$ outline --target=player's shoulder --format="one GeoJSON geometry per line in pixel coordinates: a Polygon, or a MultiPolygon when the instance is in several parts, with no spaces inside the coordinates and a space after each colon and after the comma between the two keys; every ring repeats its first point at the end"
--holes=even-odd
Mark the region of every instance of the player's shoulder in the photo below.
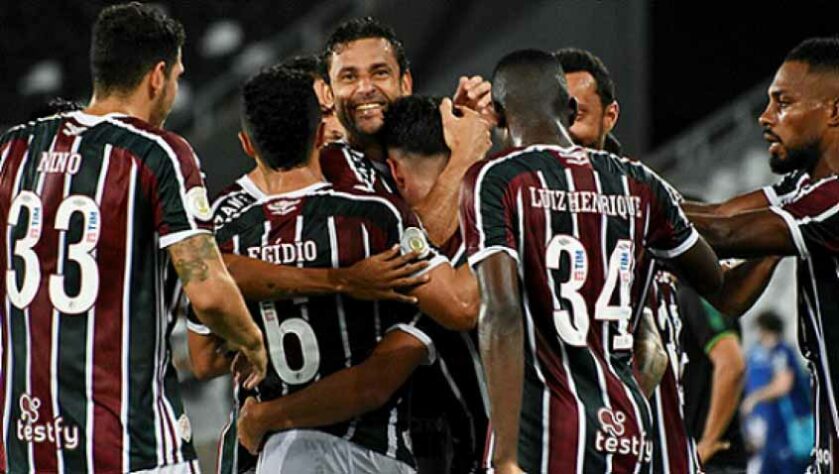
{"type": "Polygon", "coordinates": [[[150,152],[161,152],[171,156],[179,157],[193,156],[194,152],[187,140],[175,132],[156,127],[138,118],[129,116],[119,116],[108,120],[113,126],[122,128],[135,137],[144,138],[150,152]]]}
{"type": "Polygon", "coordinates": [[[796,197],[797,198],[809,195],[821,195],[835,199],[839,199],[839,175],[832,175],[816,180],[812,180],[807,174],[806,182],[803,182],[796,197]]]}
{"type": "Polygon", "coordinates": [[[313,192],[313,198],[320,198],[322,204],[331,204],[331,207],[339,206],[346,210],[354,209],[361,210],[367,209],[371,212],[381,212],[400,215],[410,211],[409,207],[399,195],[391,195],[376,192],[370,189],[342,184],[321,187],[313,192]]]}
{"type": "Polygon", "coordinates": [[[264,200],[266,196],[249,177],[247,173],[221,190],[214,198],[211,207],[214,225],[217,230],[238,217],[243,212],[254,206],[260,201],[264,200]]]}

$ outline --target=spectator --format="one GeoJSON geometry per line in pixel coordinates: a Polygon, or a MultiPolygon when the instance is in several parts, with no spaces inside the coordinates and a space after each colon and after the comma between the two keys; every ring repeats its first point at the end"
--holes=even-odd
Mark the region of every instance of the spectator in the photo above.
{"type": "Polygon", "coordinates": [[[756,322],[758,331],[759,343],[748,353],[745,395],[741,409],[744,417],[747,437],[756,454],[752,464],[753,472],[768,473],[781,473],[804,472],[813,444],[813,426],[806,380],[794,355],[794,349],[783,340],[784,325],[779,316],[770,310],[759,315],[756,322]]]}

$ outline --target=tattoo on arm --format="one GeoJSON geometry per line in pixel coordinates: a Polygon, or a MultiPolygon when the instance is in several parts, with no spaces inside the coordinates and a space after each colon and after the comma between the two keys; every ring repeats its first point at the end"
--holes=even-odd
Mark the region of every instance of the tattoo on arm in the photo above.
{"type": "Polygon", "coordinates": [[[184,286],[193,281],[203,282],[209,278],[209,268],[208,261],[219,259],[219,253],[213,236],[202,234],[185,240],[176,244],[171,247],[171,254],[174,266],[184,286]]]}

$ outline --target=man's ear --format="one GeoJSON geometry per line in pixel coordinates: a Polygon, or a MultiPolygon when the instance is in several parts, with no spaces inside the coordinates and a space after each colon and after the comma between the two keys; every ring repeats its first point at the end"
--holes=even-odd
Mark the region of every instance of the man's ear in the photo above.
{"type": "Polygon", "coordinates": [[[577,114],[578,110],[578,103],[574,97],[569,97],[568,105],[568,109],[569,113],[567,126],[570,127],[572,126],[576,119],[577,114]]]}
{"type": "Polygon", "coordinates": [[[620,109],[619,103],[616,101],[614,101],[605,108],[603,118],[603,123],[604,129],[606,133],[611,132],[615,127],[619,117],[620,109]]]}
{"type": "Polygon", "coordinates": [[[404,187],[405,180],[404,173],[402,172],[400,163],[395,158],[388,157],[386,161],[390,169],[392,177],[396,185],[400,189],[404,187]]]}
{"type": "Polygon", "coordinates": [[[148,72],[148,82],[149,98],[156,98],[165,86],[167,77],[166,70],[166,64],[164,61],[160,61],[148,72]]]}
{"type": "Polygon", "coordinates": [[[834,98],[830,100],[829,107],[828,126],[835,127],[839,126],[839,98],[834,98]]]}
{"type": "Polygon", "coordinates": [[[239,139],[242,148],[246,155],[252,158],[256,158],[256,152],[252,142],[248,134],[243,131],[239,131],[237,135],[239,139]]]}
{"type": "Polygon", "coordinates": [[[400,83],[402,94],[406,96],[412,94],[413,86],[413,82],[412,75],[410,70],[403,73],[400,79],[400,83]]]}

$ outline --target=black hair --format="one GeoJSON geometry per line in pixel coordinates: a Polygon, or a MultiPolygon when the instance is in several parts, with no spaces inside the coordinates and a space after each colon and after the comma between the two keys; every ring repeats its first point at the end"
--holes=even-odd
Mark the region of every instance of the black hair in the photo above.
{"type": "Polygon", "coordinates": [[[441,98],[414,96],[407,96],[398,99],[389,106],[385,113],[383,126],[380,133],[386,147],[400,149],[405,152],[427,156],[451,152],[445,142],[441,115],[439,109],[441,98]]]}
{"type": "Polygon", "coordinates": [[[314,54],[309,55],[301,55],[293,56],[282,61],[279,66],[287,69],[296,70],[311,76],[314,79],[321,78],[323,75],[322,63],[320,58],[314,54]]]}
{"type": "Polygon", "coordinates": [[[561,64],[553,54],[542,50],[526,49],[509,53],[498,62],[493,72],[493,95],[496,109],[503,116],[512,107],[516,107],[516,113],[522,114],[543,112],[547,111],[546,106],[550,107],[550,112],[562,118],[564,123],[573,116],[570,109],[570,97],[561,64]]]}
{"type": "Polygon", "coordinates": [[[90,54],[92,76],[96,90],[105,94],[130,91],[140,83],[145,74],[161,61],[165,62],[167,75],[177,61],[179,49],[183,46],[185,35],[183,27],[178,21],[169,17],[156,7],[135,2],[111,6],[101,11],[93,27],[93,36],[90,54]]]}
{"type": "Polygon", "coordinates": [[[839,37],[835,36],[831,37],[824,37],[810,38],[805,40],[788,53],[784,61],[796,61],[806,63],[812,71],[822,72],[839,73],[839,37]]]}
{"type": "Polygon", "coordinates": [[[336,28],[327,40],[326,44],[321,56],[322,68],[325,82],[329,83],[329,71],[333,53],[339,53],[342,46],[357,40],[371,38],[381,38],[387,40],[391,45],[400,70],[400,76],[405,74],[409,69],[409,63],[402,43],[397,37],[393,29],[372,17],[368,16],[361,18],[355,18],[344,21],[336,28]]]}
{"type": "Polygon", "coordinates": [[[58,114],[82,110],[83,106],[78,102],[69,100],[59,97],[54,97],[36,108],[29,116],[28,120],[30,121],[41,117],[45,117],[58,114]]]}
{"type": "Polygon", "coordinates": [[[321,120],[320,106],[313,89],[313,80],[311,76],[298,71],[276,66],[261,70],[244,84],[242,95],[242,117],[243,125],[262,161],[273,170],[289,170],[307,163],[315,141],[315,137],[321,120]]]}
{"type": "Polygon", "coordinates": [[[607,68],[600,58],[588,51],[576,48],[563,48],[554,53],[559,60],[565,73],[584,72],[588,72],[595,80],[597,94],[604,108],[614,102],[616,98],[615,85],[607,68]]]}
{"type": "Polygon", "coordinates": [[[756,321],[757,326],[763,330],[776,334],[782,334],[784,330],[784,324],[782,319],[773,311],[765,311],[757,316],[756,321]]]}

